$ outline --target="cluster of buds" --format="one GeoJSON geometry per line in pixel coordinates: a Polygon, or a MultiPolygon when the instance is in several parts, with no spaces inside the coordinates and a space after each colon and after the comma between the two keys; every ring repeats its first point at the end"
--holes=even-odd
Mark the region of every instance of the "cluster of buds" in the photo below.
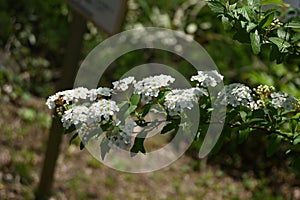
{"type": "Polygon", "coordinates": [[[254,94],[254,96],[258,96],[260,99],[264,99],[268,98],[271,93],[275,91],[275,88],[273,86],[263,85],[259,85],[258,87],[253,89],[253,91],[257,94],[254,94]]]}
{"type": "Polygon", "coordinates": [[[271,24],[270,24],[272,29],[275,29],[279,28],[283,26],[283,23],[281,22],[280,21],[278,18],[274,18],[271,24]]]}

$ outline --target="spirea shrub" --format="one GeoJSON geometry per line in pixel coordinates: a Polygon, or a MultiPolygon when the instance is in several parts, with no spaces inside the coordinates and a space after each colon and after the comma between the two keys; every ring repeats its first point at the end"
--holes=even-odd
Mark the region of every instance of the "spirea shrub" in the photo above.
{"type": "MultiPolygon", "coordinates": [[[[206,111],[201,115],[208,115],[213,110],[209,87],[219,87],[224,77],[218,72],[214,70],[212,71],[199,71],[198,74],[190,78],[191,82],[195,83],[195,87],[180,89],[171,87],[176,78],[163,74],[146,77],[141,80],[135,80],[135,77],[127,77],[123,79],[112,83],[113,89],[102,87],[94,89],[89,89],[81,87],[59,92],[51,96],[47,99],[46,104],[49,108],[54,110],[54,116],[59,118],[66,133],[74,133],[72,140],[78,136],[81,138],[81,149],[87,144],[92,137],[99,137],[99,135],[104,134],[104,143],[107,147],[116,149],[120,148],[136,153],[146,153],[144,146],[144,140],[137,140],[136,135],[138,127],[147,127],[151,122],[146,117],[154,106],[159,106],[162,110],[166,120],[162,121],[157,121],[156,126],[163,123],[166,125],[159,131],[163,134],[167,132],[173,132],[175,135],[180,125],[180,119],[187,116],[185,113],[193,109],[197,106],[206,111]],[[111,97],[114,95],[124,94],[125,92],[128,96],[127,100],[119,102],[111,97]],[[129,117],[134,120],[128,121],[129,117]]],[[[260,85],[253,89],[241,83],[232,83],[221,88],[216,96],[215,94],[213,103],[222,105],[227,107],[227,113],[224,119],[225,126],[234,129],[239,129],[235,133],[241,135],[244,141],[251,132],[258,130],[263,131],[270,140],[271,143],[278,144],[285,141],[289,146],[287,153],[294,151],[295,147],[298,147],[300,142],[299,124],[300,112],[300,101],[293,96],[280,91],[275,91],[274,86],[260,85]]],[[[210,123],[219,123],[200,119],[198,132],[204,131],[203,127],[210,123]]],[[[270,155],[276,151],[279,145],[270,145],[270,149],[266,153],[270,155]]],[[[226,127],[226,131],[231,130],[226,127]]],[[[209,119],[207,116],[203,119],[209,119]]]]}

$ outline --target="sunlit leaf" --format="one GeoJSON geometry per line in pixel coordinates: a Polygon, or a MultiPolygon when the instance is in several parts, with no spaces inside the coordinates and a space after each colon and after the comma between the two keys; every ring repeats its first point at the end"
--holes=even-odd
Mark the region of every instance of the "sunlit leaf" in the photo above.
{"type": "Polygon", "coordinates": [[[260,37],[257,30],[254,31],[256,32],[251,32],[250,34],[251,46],[254,53],[254,54],[258,54],[260,51],[261,44],[260,43],[260,37]]]}

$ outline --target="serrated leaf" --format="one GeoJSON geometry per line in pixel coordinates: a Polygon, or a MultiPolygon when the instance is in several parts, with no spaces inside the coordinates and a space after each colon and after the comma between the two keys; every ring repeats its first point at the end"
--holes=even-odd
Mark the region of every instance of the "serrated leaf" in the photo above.
{"type": "Polygon", "coordinates": [[[246,30],[248,33],[250,32],[258,26],[254,23],[251,23],[251,22],[247,25],[246,30]]]}
{"type": "Polygon", "coordinates": [[[218,13],[224,13],[226,9],[226,6],[224,2],[223,1],[211,0],[206,0],[207,3],[209,7],[213,12],[218,13]]]}
{"type": "Polygon", "coordinates": [[[269,144],[268,148],[266,153],[268,157],[272,156],[273,154],[277,152],[280,146],[281,140],[279,137],[275,136],[273,136],[270,141],[269,144]]]}
{"type": "Polygon", "coordinates": [[[140,98],[141,96],[138,94],[133,94],[130,99],[130,104],[133,105],[138,105],[139,104],[140,98]]]}
{"type": "Polygon", "coordinates": [[[270,37],[269,40],[278,47],[279,51],[281,52],[287,48],[289,48],[291,46],[288,42],[281,38],[275,37],[270,37]]]}
{"type": "Polygon", "coordinates": [[[258,54],[260,51],[261,44],[260,41],[260,37],[257,30],[254,31],[256,32],[251,32],[250,35],[251,46],[254,53],[254,54],[258,54]]]}
{"type": "Polygon", "coordinates": [[[73,140],[77,138],[78,137],[78,133],[75,133],[71,138],[69,141],[69,146],[73,141],[73,140]]]}
{"type": "Polygon", "coordinates": [[[255,21],[257,17],[256,15],[258,15],[254,12],[254,8],[251,6],[246,6],[236,9],[237,13],[244,17],[248,22],[255,21]]]}
{"type": "Polygon", "coordinates": [[[259,9],[259,8],[261,4],[261,0],[248,0],[248,5],[252,7],[254,9],[259,9]]]}

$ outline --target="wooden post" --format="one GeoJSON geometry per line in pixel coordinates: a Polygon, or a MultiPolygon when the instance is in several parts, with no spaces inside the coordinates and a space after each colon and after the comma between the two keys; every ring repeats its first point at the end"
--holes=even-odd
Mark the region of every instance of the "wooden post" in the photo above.
{"type": "MultiPolygon", "coordinates": [[[[73,85],[77,72],[81,51],[83,36],[86,30],[86,20],[79,14],[73,11],[73,18],[71,23],[67,49],[65,56],[60,80],[56,86],[56,91],[70,89],[74,86],[73,85]]],[[[39,185],[36,194],[36,200],[41,200],[48,199],[51,194],[51,190],[53,183],[55,171],[56,164],[60,150],[60,146],[62,139],[63,131],[63,127],[58,119],[53,119],[49,134],[45,156],[42,170],[39,185]]]]}

